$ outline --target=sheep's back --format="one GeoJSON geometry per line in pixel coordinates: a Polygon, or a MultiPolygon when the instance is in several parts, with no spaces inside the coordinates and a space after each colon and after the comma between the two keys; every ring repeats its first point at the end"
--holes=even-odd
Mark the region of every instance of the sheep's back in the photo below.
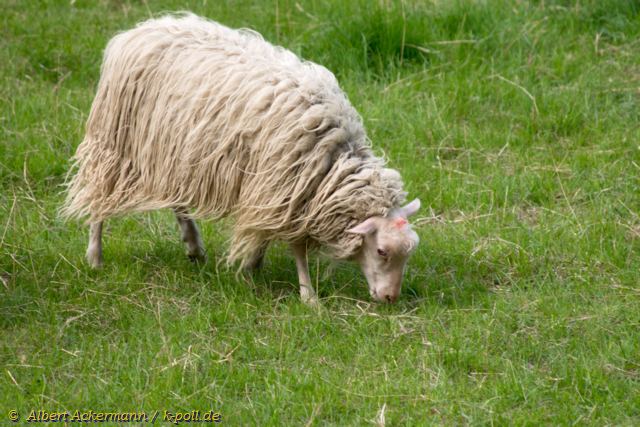
{"type": "MultiPolygon", "coordinates": [[[[146,22],[113,38],[105,51],[98,91],[87,126],[87,141],[109,155],[109,163],[120,170],[108,173],[109,180],[119,179],[127,185],[111,184],[121,197],[119,205],[129,210],[183,205],[193,207],[197,216],[222,216],[233,210],[255,210],[256,226],[277,227],[295,207],[291,203],[296,194],[300,205],[330,168],[333,161],[343,152],[352,151],[368,156],[369,152],[359,116],[351,106],[331,73],[322,66],[301,60],[291,52],[267,43],[257,34],[247,31],[239,31],[190,15],[178,18],[168,17],[146,22]]],[[[102,187],[101,194],[109,193],[102,187]]]]}

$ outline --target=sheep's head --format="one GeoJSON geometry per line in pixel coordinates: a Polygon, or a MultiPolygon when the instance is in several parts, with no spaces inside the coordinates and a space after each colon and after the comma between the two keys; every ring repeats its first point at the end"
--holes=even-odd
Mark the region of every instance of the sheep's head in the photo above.
{"type": "Polygon", "coordinates": [[[409,257],[419,242],[419,237],[411,228],[407,218],[417,212],[421,206],[418,198],[405,206],[391,211],[387,217],[371,217],[354,227],[346,231],[363,235],[363,244],[354,259],[359,263],[368,282],[370,293],[373,299],[383,302],[395,302],[400,293],[405,265],[409,257]]]}

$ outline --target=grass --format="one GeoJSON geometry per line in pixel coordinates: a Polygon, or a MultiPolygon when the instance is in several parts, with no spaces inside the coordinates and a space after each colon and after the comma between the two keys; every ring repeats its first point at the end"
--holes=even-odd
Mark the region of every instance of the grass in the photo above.
{"type": "Polygon", "coordinates": [[[0,421],[14,408],[24,417],[30,410],[159,411],[219,410],[229,425],[357,425],[484,424],[637,425],[640,421],[640,41],[640,5],[627,0],[451,1],[242,1],[226,2],[33,1],[5,0],[0,8],[0,279],[0,421]],[[93,272],[83,261],[87,229],[57,218],[68,161],[80,141],[98,78],[102,49],[114,33],[162,11],[189,9],[234,27],[252,27],[271,40],[333,70],[363,118],[373,143],[403,175],[411,197],[421,197],[424,207],[416,223],[423,243],[410,262],[400,303],[392,307],[370,303],[363,278],[355,266],[311,262],[324,304],[318,312],[298,301],[294,262],[282,245],[270,249],[265,270],[246,283],[215,264],[225,252],[225,223],[202,223],[210,263],[199,268],[186,260],[171,213],[157,212],[108,221],[105,239],[105,269],[93,272]]]}

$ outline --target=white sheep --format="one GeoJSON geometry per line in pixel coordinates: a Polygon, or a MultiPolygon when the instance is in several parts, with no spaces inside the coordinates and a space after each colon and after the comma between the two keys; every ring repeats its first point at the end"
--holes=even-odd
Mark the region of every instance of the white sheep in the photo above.
{"type": "Polygon", "coordinates": [[[246,30],[234,30],[191,14],[152,19],[114,37],[105,50],[99,84],[86,127],[86,134],[74,157],[74,173],[69,180],[67,200],[61,212],[68,217],[88,217],[90,236],[86,259],[95,268],[102,264],[101,227],[106,218],[131,212],[165,208],[174,209],[190,257],[204,260],[205,252],[194,218],[220,218],[228,215],[235,219],[228,262],[240,261],[241,268],[258,268],[270,241],[288,241],[295,256],[302,300],[317,302],[308,272],[307,249],[321,246],[333,258],[359,261],[368,282],[371,296],[378,301],[395,301],[399,294],[405,263],[420,239],[405,219],[419,209],[419,199],[400,207],[405,198],[400,175],[372,153],[360,116],[353,108],[331,72],[320,65],[302,61],[290,51],[268,44],[259,34],[246,30]]]}

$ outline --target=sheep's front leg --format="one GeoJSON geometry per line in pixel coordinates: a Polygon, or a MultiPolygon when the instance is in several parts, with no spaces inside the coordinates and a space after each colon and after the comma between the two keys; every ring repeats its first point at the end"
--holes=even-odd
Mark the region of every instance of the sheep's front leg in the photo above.
{"type": "Polygon", "coordinates": [[[312,305],[318,304],[318,298],[312,286],[308,268],[307,255],[307,249],[305,243],[290,244],[295,258],[299,281],[301,300],[305,303],[312,305]]]}
{"type": "Polygon", "coordinates": [[[90,224],[90,231],[89,242],[88,247],[86,253],[86,258],[90,266],[94,268],[98,268],[102,266],[103,262],[102,249],[102,243],[101,239],[102,235],[102,228],[103,222],[99,221],[90,224]]]}
{"type": "Polygon", "coordinates": [[[206,260],[206,256],[203,243],[197,226],[194,220],[188,216],[186,211],[179,209],[174,209],[176,218],[181,230],[181,237],[187,248],[187,254],[192,261],[204,262],[206,260]]]}

